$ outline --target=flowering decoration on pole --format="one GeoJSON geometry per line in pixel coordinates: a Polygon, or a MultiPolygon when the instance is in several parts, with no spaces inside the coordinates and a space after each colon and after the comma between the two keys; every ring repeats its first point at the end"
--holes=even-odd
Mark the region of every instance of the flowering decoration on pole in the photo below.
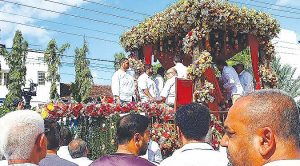
{"type": "Polygon", "coordinates": [[[196,91],[195,89],[193,96],[194,94],[194,100],[199,103],[212,103],[215,99],[211,94],[214,89],[214,85],[211,83],[205,80],[204,85],[200,86],[201,87],[196,87],[196,91]]]}
{"type": "Polygon", "coordinates": [[[131,56],[128,58],[130,65],[130,69],[131,67],[134,71],[134,72],[138,74],[141,73],[144,67],[144,63],[135,56],[131,56]]]}
{"type": "Polygon", "coordinates": [[[277,86],[278,82],[278,78],[276,74],[269,66],[265,65],[260,65],[259,68],[259,74],[262,80],[264,88],[275,88],[277,86]]]}
{"type": "Polygon", "coordinates": [[[182,47],[183,52],[187,55],[191,55],[193,54],[193,50],[195,46],[197,46],[200,41],[204,38],[205,38],[206,34],[210,33],[204,28],[197,27],[193,29],[183,38],[183,49],[182,47]]]}

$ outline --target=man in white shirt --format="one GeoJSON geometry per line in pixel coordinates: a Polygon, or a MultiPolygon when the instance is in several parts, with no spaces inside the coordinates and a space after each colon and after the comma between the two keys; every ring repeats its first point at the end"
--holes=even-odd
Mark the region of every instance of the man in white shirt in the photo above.
{"type": "Polygon", "coordinates": [[[76,139],[72,141],[71,141],[69,145],[68,144],[68,149],[70,154],[72,158],[72,160],[71,161],[79,165],[80,166],[89,166],[93,161],[88,158],[87,157],[88,151],[87,147],[87,143],[81,139],[76,139]]]}
{"type": "Polygon", "coordinates": [[[154,81],[149,77],[151,77],[153,73],[153,69],[152,65],[146,65],[144,66],[144,70],[145,72],[141,75],[139,76],[138,81],[138,89],[141,101],[142,102],[154,101],[156,96],[155,96],[157,92],[155,92],[156,89],[154,81]]]}
{"type": "Polygon", "coordinates": [[[171,68],[167,70],[166,75],[167,80],[162,91],[160,95],[162,99],[162,101],[166,103],[166,104],[173,105],[175,102],[175,98],[176,88],[175,83],[177,75],[177,72],[175,68],[171,68]]]}
{"type": "Polygon", "coordinates": [[[140,156],[155,164],[159,164],[163,159],[162,160],[162,156],[159,144],[156,142],[150,139],[150,141],[148,143],[148,148],[146,154],[144,156],[140,156]]]}
{"type": "Polygon", "coordinates": [[[197,103],[194,103],[182,106],[175,114],[175,122],[177,127],[177,131],[179,139],[182,143],[182,147],[174,152],[172,156],[162,161],[160,165],[163,166],[196,166],[200,165],[213,166],[227,166],[228,161],[225,155],[218,151],[215,151],[209,144],[205,142],[205,137],[208,132],[210,124],[210,113],[209,109],[205,106],[201,104],[197,103]]]}
{"type": "Polygon", "coordinates": [[[187,77],[187,67],[182,64],[183,60],[182,60],[181,56],[175,56],[174,59],[174,64],[175,64],[174,68],[176,69],[178,76],[178,78],[182,78],[186,79],[187,77]]]}
{"type": "Polygon", "coordinates": [[[161,68],[158,68],[156,77],[155,77],[154,81],[156,85],[156,88],[158,92],[158,94],[160,94],[163,88],[164,84],[164,78],[163,78],[165,70],[163,67],[159,67],[161,68]]]}
{"type": "Polygon", "coordinates": [[[221,80],[223,84],[224,91],[226,92],[226,97],[228,101],[233,101],[243,94],[243,88],[241,84],[237,73],[233,67],[228,66],[226,62],[224,61],[216,61],[217,68],[221,71],[221,80]]]}
{"type": "Polygon", "coordinates": [[[246,94],[254,91],[253,78],[253,77],[249,72],[244,70],[244,65],[242,64],[237,64],[235,68],[235,69],[239,76],[239,78],[244,90],[244,94],[246,94]]]}
{"type": "Polygon", "coordinates": [[[228,157],[232,164],[238,166],[242,165],[265,166],[300,166],[300,147],[299,143],[300,137],[300,132],[299,111],[296,103],[293,98],[283,91],[272,89],[267,90],[263,90],[255,91],[239,98],[233,105],[228,112],[228,115],[225,121],[225,134],[222,139],[221,144],[222,146],[227,148],[228,157]]]}
{"type": "Polygon", "coordinates": [[[111,84],[112,91],[115,101],[122,102],[129,102],[133,101],[134,91],[135,90],[134,79],[127,71],[129,68],[129,60],[126,58],[124,58],[120,60],[121,68],[115,72],[112,78],[112,86],[111,84]]]}

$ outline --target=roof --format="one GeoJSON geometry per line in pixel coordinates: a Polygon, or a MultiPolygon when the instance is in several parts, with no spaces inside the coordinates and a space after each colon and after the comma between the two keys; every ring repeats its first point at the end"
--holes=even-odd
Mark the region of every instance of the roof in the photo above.
{"type": "Polygon", "coordinates": [[[158,13],[150,18],[139,24],[123,34],[120,39],[122,45],[126,51],[133,51],[148,44],[157,44],[159,41],[172,36],[179,36],[184,37],[188,32],[197,27],[203,27],[207,30],[233,30],[239,33],[250,34],[254,35],[260,38],[268,39],[269,40],[276,36],[279,31],[279,25],[277,21],[269,15],[265,13],[251,9],[241,8],[233,4],[216,0],[180,0],[162,12],[158,13]]]}
{"type": "MultiPolygon", "coordinates": [[[[94,97],[107,96],[112,96],[111,87],[110,85],[93,85],[92,88],[91,92],[90,97],[94,97]]],[[[60,83],[60,97],[65,97],[67,98],[71,96],[70,84],[68,84],[60,83]]]]}

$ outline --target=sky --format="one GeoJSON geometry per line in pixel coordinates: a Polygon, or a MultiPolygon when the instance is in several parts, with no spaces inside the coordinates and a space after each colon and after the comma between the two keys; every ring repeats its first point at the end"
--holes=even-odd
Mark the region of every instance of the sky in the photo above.
{"type": "MultiPolygon", "coordinates": [[[[74,68],[72,64],[74,60],[71,56],[75,55],[74,51],[76,47],[82,47],[83,41],[83,36],[85,36],[89,46],[89,51],[88,58],[99,59],[97,60],[91,60],[91,70],[95,84],[110,84],[112,75],[114,71],[112,62],[99,61],[102,60],[114,60],[114,54],[120,52],[125,52],[119,43],[119,39],[120,35],[129,29],[150,16],[165,9],[177,0],[25,0],[0,0],[0,43],[4,43],[7,47],[11,47],[14,34],[17,29],[21,30],[25,38],[28,42],[30,48],[40,50],[45,50],[50,39],[55,39],[59,46],[64,43],[68,43],[72,46],[64,53],[68,56],[63,58],[60,70],[61,74],[61,82],[68,83],[74,81],[74,68]],[[89,2],[89,1],[96,2],[98,4],[89,2]],[[34,28],[33,26],[42,28],[34,28]]],[[[295,67],[300,66],[300,58],[297,64],[294,58],[298,58],[296,55],[290,56],[298,49],[294,50],[295,45],[300,39],[300,0],[246,0],[242,1],[234,0],[229,0],[229,2],[242,5],[269,13],[278,20],[282,28],[288,31],[282,31],[280,36],[284,37],[284,40],[295,44],[294,45],[285,43],[284,47],[289,47],[289,50],[292,54],[288,54],[280,55],[292,62],[295,67]],[[270,5],[273,4],[278,6],[270,5]]],[[[285,49],[279,52],[285,52],[285,49]]]]}

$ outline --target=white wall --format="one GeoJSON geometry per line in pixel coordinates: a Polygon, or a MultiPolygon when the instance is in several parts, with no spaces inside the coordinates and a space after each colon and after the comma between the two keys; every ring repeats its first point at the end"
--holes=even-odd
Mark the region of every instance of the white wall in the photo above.
{"type": "MultiPolygon", "coordinates": [[[[26,69],[27,67],[26,76],[26,83],[25,87],[27,88],[28,87],[29,89],[29,80],[31,80],[35,83],[38,83],[38,71],[42,71],[46,73],[45,77],[47,74],[48,67],[43,61],[44,54],[42,53],[32,52],[28,52],[26,63],[26,69]]],[[[38,85],[37,88],[37,96],[33,96],[31,100],[31,105],[34,106],[45,103],[49,101],[49,95],[51,84],[50,82],[45,81],[45,85],[38,85]]],[[[0,87],[0,98],[5,98],[5,96],[8,92],[8,91],[5,85],[1,84],[0,87]]],[[[3,63],[3,56],[0,55],[1,67],[3,63]]],[[[59,83],[57,83],[58,94],[59,93],[60,93],[59,83]]],[[[6,70],[7,71],[2,71],[2,69],[0,70],[3,72],[9,72],[6,70]]]]}
{"type": "Polygon", "coordinates": [[[300,76],[300,45],[297,40],[297,36],[295,32],[290,30],[282,29],[281,30],[277,38],[273,39],[274,47],[275,45],[276,56],[280,57],[283,64],[288,64],[295,68],[297,68],[295,75],[296,76],[300,76]]]}

